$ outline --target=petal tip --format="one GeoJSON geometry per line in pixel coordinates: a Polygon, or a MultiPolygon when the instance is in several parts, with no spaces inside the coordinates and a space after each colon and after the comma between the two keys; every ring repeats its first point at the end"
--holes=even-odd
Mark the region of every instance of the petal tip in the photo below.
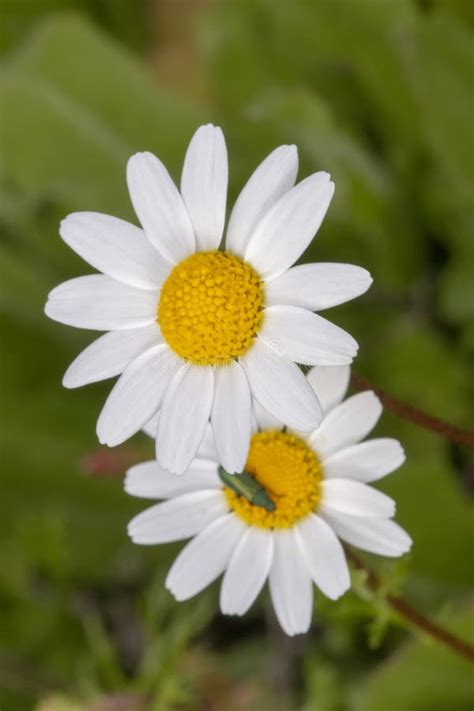
{"type": "Polygon", "coordinates": [[[103,445],[107,446],[111,446],[108,440],[108,438],[104,431],[104,427],[102,423],[99,418],[96,429],[96,433],[100,444],[103,445]]]}
{"type": "Polygon", "coordinates": [[[289,156],[295,159],[299,158],[298,157],[298,149],[296,145],[294,144],[287,144],[289,145],[282,146],[282,147],[289,156]]]}
{"type": "Polygon", "coordinates": [[[66,232],[70,225],[74,223],[77,219],[77,215],[82,214],[77,212],[75,213],[70,213],[60,221],[59,228],[59,233],[62,239],[66,241],[66,232]]]}
{"type": "Polygon", "coordinates": [[[366,286],[366,290],[370,288],[373,284],[374,280],[371,274],[368,270],[364,269],[363,270],[363,275],[365,278],[366,286]]]}
{"type": "Polygon", "coordinates": [[[74,389],[78,387],[80,387],[80,383],[76,382],[73,375],[69,374],[69,370],[68,372],[67,370],[62,379],[62,386],[66,388],[67,389],[74,389]]]}
{"type": "Polygon", "coordinates": [[[187,596],[178,590],[174,582],[171,578],[169,574],[164,583],[165,587],[168,591],[174,598],[177,602],[181,602],[187,599],[187,596]]]}
{"type": "Polygon", "coordinates": [[[188,467],[182,468],[182,466],[178,466],[177,464],[162,457],[158,456],[158,453],[156,453],[156,458],[158,462],[159,466],[171,474],[178,477],[182,476],[184,474],[188,467]]]}
{"type": "Polygon", "coordinates": [[[135,153],[128,158],[127,165],[127,171],[134,169],[137,163],[141,161],[157,160],[153,153],[149,151],[140,151],[135,153]]]}
{"type": "Polygon", "coordinates": [[[377,395],[373,390],[367,390],[359,393],[360,397],[364,396],[368,400],[370,400],[375,407],[377,411],[382,412],[383,408],[381,401],[377,395]]]}
{"type": "Polygon", "coordinates": [[[406,452],[404,448],[401,444],[402,443],[398,442],[398,448],[399,462],[398,466],[401,466],[405,463],[406,459],[406,452]]]}
{"type": "Polygon", "coordinates": [[[350,578],[348,581],[344,581],[337,590],[333,590],[329,595],[328,591],[324,592],[325,596],[334,601],[339,599],[349,590],[350,586],[350,578]]]}
{"type": "MultiPolygon", "coordinates": [[[[335,191],[335,183],[331,180],[330,179],[324,189],[326,199],[330,202],[332,199],[334,195],[335,191]]],[[[328,173],[328,177],[330,178],[330,176],[328,173]]]]}

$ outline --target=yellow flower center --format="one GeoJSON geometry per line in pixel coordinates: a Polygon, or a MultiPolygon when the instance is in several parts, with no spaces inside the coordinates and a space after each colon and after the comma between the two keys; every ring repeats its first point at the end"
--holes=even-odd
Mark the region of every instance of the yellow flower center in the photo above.
{"type": "Polygon", "coordinates": [[[263,285],[258,275],[251,266],[235,256],[226,252],[213,251],[196,253],[185,259],[174,268],[163,285],[158,308],[157,320],[166,341],[179,356],[197,365],[222,365],[244,354],[250,347],[262,323],[264,298],[263,285]]]}
{"type": "Polygon", "coordinates": [[[275,505],[274,511],[268,511],[261,506],[255,505],[226,486],[224,490],[228,503],[237,515],[247,523],[262,528],[288,528],[315,509],[320,500],[321,466],[315,454],[302,439],[295,435],[278,431],[265,431],[256,434],[252,437],[248,459],[245,470],[260,484],[265,488],[268,495],[275,505]]]}

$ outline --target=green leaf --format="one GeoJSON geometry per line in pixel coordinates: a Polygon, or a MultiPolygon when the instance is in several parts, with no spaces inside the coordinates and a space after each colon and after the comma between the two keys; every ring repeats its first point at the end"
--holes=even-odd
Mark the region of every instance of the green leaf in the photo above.
{"type": "Polygon", "coordinates": [[[360,263],[363,254],[363,266],[371,270],[382,283],[399,286],[412,280],[421,267],[424,247],[415,252],[412,247],[416,236],[403,205],[403,198],[391,174],[363,143],[354,140],[350,133],[339,125],[328,104],[318,96],[303,89],[265,92],[251,106],[254,127],[258,126],[262,134],[271,130],[275,143],[297,143],[304,174],[323,169],[329,170],[336,185],[336,193],[321,234],[308,250],[305,259],[310,261],[314,259],[360,263]]]}
{"type": "Polygon", "coordinates": [[[182,159],[186,142],[202,118],[201,112],[186,101],[176,99],[157,87],[139,64],[125,51],[82,19],[74,17],[58,18],[44,21],[25,46],[9,63],[0,79],[0,96],[3,106],[1,143],[4,174],[30,194],[56,200],[71,209],[94,209],[131,216],[125,181],[125,166],[127,158],[138,150],[156,151],[168,166],[176,168],[182,159]]]}
{"type": "MultiPolygon", "coordinates": [[[[403,650],[398,652],[365,682],[357,698],[356,709],[362,711],[424,711],[432,711],[439,709],[445,711],[463,711],[472,707],[474,699],[474,691],[471,664],[447,648],[430,640],[422,639],[408,644],[403,650]]],[[[474,613],[472,609],[461,611],[442,620],[442,624],[462,637],[474,639],[474,613]]]]}
{"type": "Polygon", "coordinates": [[[474,324],[474,282],[471,264],[465,259],[460,258],[455,260],[445,269],[440,286],[440,308],[443,315],[448,319],[454,321],[469,321],[474,324]]]}
{"type": "Polygon", "coordinates": [[[134,46],[142,46],[149,29],[146,21],[149,10],[148,5],[144,0],[137,0],[131,3],[127,0],[19,0],[0,0],[0,51],[13,49],[31,29],[40,20],[51,14],[69,10],[80,10],[92,17],[106,27],[108,31],[117,35],[124,41],[134,46]]]}

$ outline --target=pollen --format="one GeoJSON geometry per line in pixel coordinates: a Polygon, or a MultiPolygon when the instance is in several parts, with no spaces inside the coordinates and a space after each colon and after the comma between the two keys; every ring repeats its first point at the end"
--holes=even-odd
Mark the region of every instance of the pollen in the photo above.
{"type": "Polygon", "coordinates": [[[226,487],[224,491],[230,508],[248,524],[266,529],[281,528],[289,528],[316,508],[320,500],[320,486],[322,475],[321,466],[315,454],[301,438],[293,434],[273,430],[257,433],[252,437],[249,454],[245,469],[265,490],[270,499],[275,503],[274,511],[268,511],[261,506],[252,504],[247,498],[226,487]]]}
{"type": "Polygon", "coordinates": [[[246,353],[250,347],[262,324],[264,303],[263,284],[259,276],[251,266],[236,256],[226,252],[212,251],[196,253],[185,259],[174,268],[163,285],[158,306],[157,320],[166,341],[176,354],[196,365],[222,365],[246,353]]]}

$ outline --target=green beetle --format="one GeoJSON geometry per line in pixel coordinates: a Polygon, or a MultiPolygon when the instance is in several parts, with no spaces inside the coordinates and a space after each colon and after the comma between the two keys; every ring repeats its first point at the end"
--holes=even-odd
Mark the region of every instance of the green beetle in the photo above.
{"type": "Polygon", "coordinates": [[[219,477],[225,485],[239,495],[245,497],[248,501],[254,505],[262,507],[266,510],[271,512],[275,510],[275,503],[269,497],[265,489],[245,470],[240,473],[230,474],[220,465],[218,471],[219,477]]]}

